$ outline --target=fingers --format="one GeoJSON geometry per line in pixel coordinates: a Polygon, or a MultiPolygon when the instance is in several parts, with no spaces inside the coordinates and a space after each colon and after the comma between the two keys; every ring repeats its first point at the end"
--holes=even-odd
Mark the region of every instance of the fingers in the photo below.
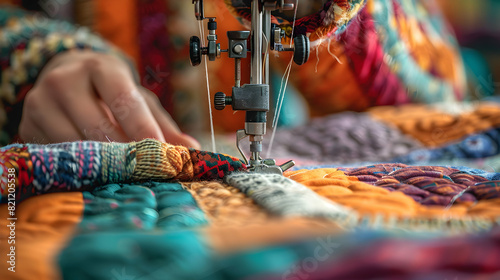
{"type": "Polygon", "coordinates": [[[140,92],[128,67],[123,61],[112,56],[88,52],[66,52],[51,60],[39,76],[33,90],[28,94],[23,111],[23,119],[20,129],[23,138],[28,141],[38,139],[38,143],[73,141],[81,139],[104,141],[117,141],[121,142],[136,141],[146,138],[154,138],[161,141],[198,148],[199,144],[195,139],[182,133],[170,116],[161,106],[156,98],[140,92]]]}
{"type": "Polygon", "coordinates": [[[128,142],[129,139],[117,124],[102,100],[96,95],[90,82],[90,78],[86,71],[85,66],[81,64],[70,64],[54,69],[44,76],[43,82],[37,85],[37,90],[33,93],[33,97],[38,99],[38,106],[43,106],[44,112],[42,117],[47,120],[39,124],[45,134],[52,138],[51,132],[55,129],[45,130],[47,124],[56,123],[65,120],[71,123],[77,130],[80,135],[80,139],[102,141],[111,141],[128,142]]]}
{"type": "Polygon", "coordinates": [[[154,138],[161,141],[166,141],[161,129],[142,95],[135,84],[131,72],[122,64],[118,64],[122,67],[117,67],[117,65],[112,63],[102,63],[98,62],[91,65],[91,79],[98,93],[109,108],[118,123],[129,138],[136,141],[146,138],[154,138]]]}
{"type": "Polygon", "coordinates": [[[23,114],[19,128],[19,137],[25,142],[44,144],[59,142],[77,141],[83,137],[73,123],[64,115],[60,109],[56,108],[58,106],[49,100],[42,104],[37,99],[38,95],[28,96],[25,100],[25,110],[30,110],[30,114],[23,114]]]}
{"type": "Polygon", "coordinates": [[[144,96],[147,103],[159,125],[165,138],[165,142],[175,145],[182,145],[187,147],[191,147],[199,150],[201,146],[197,140],[190,136],[182,133],[177,125],[173,120],[166,110],[162,107],[157,97],[151,92],[146,89],[143,89],[144,96]]]}
{"type": "Polygon", "coordinates": [[[107,142],[109,141],[124,142],[129,142],[130,138],[125,133],[112,115],[110,110],[103,101],[93,94],[87,94],[78,90],[73,93],[65,100],[61,101],[61,106],[63,109],[67,118],[74,120],[75,125],[82,134],[84,138],[83,139],[107,142]]]}

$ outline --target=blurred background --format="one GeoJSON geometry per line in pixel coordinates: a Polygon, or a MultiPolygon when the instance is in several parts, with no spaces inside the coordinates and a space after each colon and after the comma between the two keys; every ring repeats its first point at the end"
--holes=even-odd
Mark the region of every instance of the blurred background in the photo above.
{"type": "Polygon", "coordinates": [[[500,0],[483,0],[477,1],[459,0],[455,1],[439,0],[441,6],[445,17],[451,25],[456,35],[461,48],[465,64],[467,68],[469,81],[471,85],[475,85],[477,90],[485,91],[490,95],[498,94],[500,90],[500,17],[498,16],[500,12],[500,0]]]}
{"type": "MultiPolygon", "coordinates": [[[[201,137],[209,131],[205,66],[192,67],[189,62],[189,37],[195,35],[200,36],[200,27],[194,16],[192,0],[9,0],[1,0],[0,3],[8,3],[42,13],[49,17],[67,21],[90,28],[123,50],[134,62],[141,77],[141,83],[159,96],[163,104],[185,132],[201,137]]],[[[500,4],[500,0],[422,0],[440,6],[442,16],[455,34],[467,76],[467,90],[470,98],[481,97],[493,97],[500,89],[500,4]]],[[[280,121],[281,126],[302,125],[308,118],[346,110],[362,111],[370,105],[356,99],[354,85],[349,88],[340,85],[349,83],[349,77],[343,77],[340,84],[328,84],[328,89],[317,88],[325,80],[337,78],[330,69],[341,67],[332,57],[332,52],[349,65],[349,60],[343,56],[343,47],[330,39],[327,46],[313,51],[309,64],[300,70],[293,67],[284,107],[280,121]],[[320,108],[321,99],[315,104],[314,97],[308,96],[307,89],[335,96],[327,110],[320,108]],[[300,79],[307,76],[306,82],[300,79]]],[[[209,63],[208,72],[211,96],[218,91],[230,93],[234,78],[233,61],[223,55],[222,59],[209,63]]],[[[240,23],[228,9],[223,0],[206,0],[206,16],[216,16],[219,23],[218,38],[223,48],[227,45],[226,31],[244,29],[240,23]]],[[[225,110],[213,114],[217,132],[227,132],[242,128],[244,113],[225,110]]],[[[291,56],[283,55],[271,55],[273,92],[277,92],[284,70],[291,56]]],[[[318,0],[300,0],[300,17],[318,9],[326,1],[318,0]]],[[[249,68],[243,67],[243,78],[249,75],[249,68]]]]}

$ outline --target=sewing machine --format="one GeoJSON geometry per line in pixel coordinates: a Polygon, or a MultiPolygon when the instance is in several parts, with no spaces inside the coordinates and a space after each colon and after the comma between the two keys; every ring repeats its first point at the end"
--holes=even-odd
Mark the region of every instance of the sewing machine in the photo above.
{"type": "Polygon", "coordinates": [[[220,91],[216,93],[214,99],[214,108],[221,111],[229,104],[233,110],[246,111],[245,125],[244,129],[238,130],[236,134],[236,145],[250,171],[265,173],[281,174],[296,164],[291,160],[279,166],[274,159],[261,159],[263,137],[266,133],[267,121],[267,113],[269,109],[270,98],[269,89],[269,59],[263,59],[264,49],[278,51],[293,51],[293,61],[300,66],[308,60],[310,51],[308,38],[304,35],[300,35],[294,38],[294,46],[287,48],[281,42],[285,35],[284,30],[271,23],[271,12],[277,10],[281,12],[285,10],[293,10],[295,1],[277,0],[262,0],[240,1],[243,7],[251,8],[251,31],[231,31],[227,32],[229,43],[228,49],[221,49],[220,43],[217,43],[217,23],[215,17],[204,17],[203,0],[193,0],[196,19],[200,21],[208,19],[208,27],[207,46],[202,46],[199,37],[193,36],[190,40],[190,59],[193,66],[200,65],[203,54],[207,56],[210,62],[221,56],[221,53],[228,53],[229,57],[235,59],[235,84],[232,89],[232,95],[228,96],[220,91]],[[241,59],[246,57],[249,52],[251,56],[251,72],[249,84],[240,85],[241,77],[241,59]],[[240,146],[240,141],[247,137],[250,141],[250,160],[246,156],[240,146]]]}

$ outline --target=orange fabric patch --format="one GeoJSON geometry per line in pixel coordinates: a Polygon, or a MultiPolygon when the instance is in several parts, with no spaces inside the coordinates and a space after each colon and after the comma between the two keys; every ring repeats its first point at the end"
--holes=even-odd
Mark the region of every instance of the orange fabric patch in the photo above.
{"type": "Polygon", "coordinates": [[[478,203],[474,205],[469,208],[468,213],[472,215],[479,215],[484,216],[490,218],[494,218],[499,216],[500,214],[500,199],[490,199],[492,200],[487,200],[481,201],[478,203]]]}
{"type": "Polygon", "coordinates": [[[202,181],[200,182],[183,183],[184,188],[188,190],[193,196],[202,210],[206,215],[211,227],[226,226],[232,226],[239,227],[257,224],[263,224],[270,219],[270,215],[263,209],[253,201],[253,199],[248,197],[236,188],[216,181],[202,181]]]}
{"type": "Polygon", "coordinates": [[[230,253],[262,247],[275,245],[279,243],[291,242],[305,238],[309,239],[315,236],[319,237],[328,234],[340,233],[344,231],[337,226],[334,222],[322,219],[291,218],[283,219],[275,219],[268,220],[266,224],[254,224],[243,226],[233,226],[211,227],[204,228],[200,230],[207,238],[211,247],[219,253],[230,253]]]}
{"type": "Polygon", "coordinates": [[[435,147],[455,141],[474,133],[476,133],[496,127],[500,125],[500,106],[486,103],[482,103],[476,107],[474,111],[455,115],[442,112],[429,106],[421,105],[385,106],[372,108],[368,111],[374,118],[399,128],[402,132],[415,138],[428,147],[435,147]]]}
{"type": "Polygon", "coordinates": [[[17,219],[15,223],[15,244],[8,244],[7,240],[11,234],[9,228],[7,228],[9,213],[7,204],[0,205],[0,241],[0,251],[3,261],[10,250],[10,246],[15,246],[16,263],[15,274],[8,270],[9,264],[5,261],[0,262],[0,279],[13,279],[14,275],[18,279],[29,279],[52,280],[61,278],[57,262],[57,256],[66,243],[71,238],[76,226],[80,223],[84,207],[82,193],[56,193],[31,198],[18,205],[15,212],[17,219]]]}
{"type": "Polygon", "coordinates": [[[324,168],[325,169],[305,170],[286,172],[285,176],[298,182],[308,187],[320,195],[342,205],[352,208],[362,215],[371,214],[381,214],[392,217],[431,218],[462,218],[466,216],[485,218],[495,218],[499,216],[500,210],[500,199],[485,200],[481,201],[474,205],[465,203],[464,204],[454,205],[448,209],[441,206],[425,206],[420,204],[410,197],[403,193],[398,191],[390,191],[383,188],[371,185],[363,182],[359,182],[356,177],[346,175],[338,169],[324,168]]]}

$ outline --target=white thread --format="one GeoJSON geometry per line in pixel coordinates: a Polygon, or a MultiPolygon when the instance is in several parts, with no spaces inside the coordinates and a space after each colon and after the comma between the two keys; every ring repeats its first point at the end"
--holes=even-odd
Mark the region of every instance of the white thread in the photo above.
{"type": "Polygon", "coordinates": [[[292,179],[292,177],[295,177],[297,175],[302,174],[306,172],[308,172],[311,170],[303,170],[305,171],[301,171],[293,174],[294,175],[288,176],[286,176],[290,179],[292,179]]]}
{"type": "MultiPolygon", "coordinates": [[[[205,54],[204,58],[206,81],[207,92],[208,102],[209,114],[210,122],[211,136],[212,148],[212,152],[216,153],[215,135],[214,131],[213,116],[211,105],[211,99],[209,81],[208,68],[208,64],[206,55],[205,54]]],[[[202,23],[201,19],[198,23],[199,23],[200,35],[202,39],[201,41],[202,45],[205,45],[204,29],[202,23]]]]}
{"type": "Polygon", "coordinates": [[[276,108],[272,126],[273,129],[270,141],[267,152],[266,157],[270,157],[270,152],[271,152],[277,128],[277,124],[278,124],[284,98],[288,81],[292,66],[293,61],[293,57],[292,57],[286,69],[283,77],[282,78],[280,88],[280,93],[279,93],[277,102],[278,106],[276,108]],[[286,78],[284,86],[283,85],[283,81],[285,77],[286,74],[286,78]]]}
{"type": "Polygon", "coordinates": [[[289,63],[286,68],[281,80],[278,97],[277,100],[275,111],[275,113],[273,117],[272,126],[274,128],[276,123],[277,123],[278,114],[277,113],[279,109],[280,100],[282,99],[284,94],[283,87],[284,81],[287,74],[288,70],[290,66],[290,63],[289,63]]]}
{"type": "MultiPolygon", "coordinates": [[[[319,45],[316,49],[316,53],[317,61],[315,67],[315,73],[319,72],[318,71],[319,59],[320,61],[319,54],[319,45]]],[[[321,42],[322,40],[320,38],[320,42],[319,44],[320,46],[322,42],[321,42]]]]}
{"type": "MultiPolygon", "coordinates": [[[[279,93],[277,101],[277,105],[278,105],[275,109],[275,113],[273,119],[272,126],[273,130],[267,152],[265,157],[270,157],[270,152],[271,152],[277,128],[277,124],[278,124],[282,106],[285,95],[287,85],[293,61],[293,55],[284,73],[281,81],[279,93]],[[284,78],[286,75],[286,80],[284,86],[283,85],[284,78]]],[[[294,30],[296,19],[298,3],[298,0],[296,0],[295,3],[294,16],[293,20],[291,38],[290,43],[290,47],[292,47],[294,30]]]]}
{"type": "MultiPolygon", "coordinates": [[[[279,93],[277,101],[277,105],[278,103],[282,104],[282,102],[280,102],[280,96],[282,100],[283,98],[284,100],[284,89],[282,92],[283,82],[285,75],[287,75],[287,82],[288,82],[288,80],[289,72],[288,75],[287,74],[287,70],[288,72],[290,67],[291,70],[291,64],[293,60],[293,56],[292,58],[284,73],[281,81],[279,93]]],[[[297,12],[298,2],[298,0],[296,0],[294,14],[293,22],[292,27],[292,31],[290,43],[290,47],[292,47],[293,35],[295,24],[297,12]]],[[[273,119],[272,126],[274,128],[278,122],[279,114],[277,116],[277,112],[282,110],[281,109],[281,105],[280,105],[276,107],[275,112],[273,119]]],[[[272,142],[271,140],[271,145],[269,146],[272,146],[272,142]]],[[[285,89],[286,87],[286,82],[285,84],[285,89]]]]}
{"type": "MultiPolygon", "coordinates": [[[[262,73],[263,71],[264,75],[265,76],[269,75],[268,74],[266,71],[266,64],[269,57],[269,43],[267,38],[264,33],[263,31],[262,34],[262,35],[266,43],[265,45],[268,46],[264,49],[266,49],[264,57],[262,73]]],[[[270,82],[268,81],[267,81],[268,83],[270,82]]]]}
{"type": "MultiPolygon", "coordinates": [[[[279,104],[276,117],[275,118],[273,125],[273,127],[277,127],[277,125],[279,121],[280,114],[285,95],[288,82],[293,62],[293,58],[292,58],[289,63],[285,72],[286,77],[285,81],[284,86],[280,87],[280,91],[282,92],[281,96],[281,100],[279,100],[279,104]]],[[[283,85],[283,80],[282,78],[281,84],[283,85]]]]}
{"type": "Polygon", "coordinates": [[[331,39],[329,40],[328,41],[328,49],[327,47],[328,52],[332,57],[336,59],[339,64],[343,64],[337,56],[331,52],[330,47],[331,43],[331,39]]]}
{"type": "Polygon", "coordinates": [[[281,81],[278,95],[277,100],[277,101],[274,114],[272,124],[272,126],[273,128],[276,121],[278,108],[279,102],[281,98],[282,92],[283,82],[288,69],[288,65],[282,77],[281,81]]]}

